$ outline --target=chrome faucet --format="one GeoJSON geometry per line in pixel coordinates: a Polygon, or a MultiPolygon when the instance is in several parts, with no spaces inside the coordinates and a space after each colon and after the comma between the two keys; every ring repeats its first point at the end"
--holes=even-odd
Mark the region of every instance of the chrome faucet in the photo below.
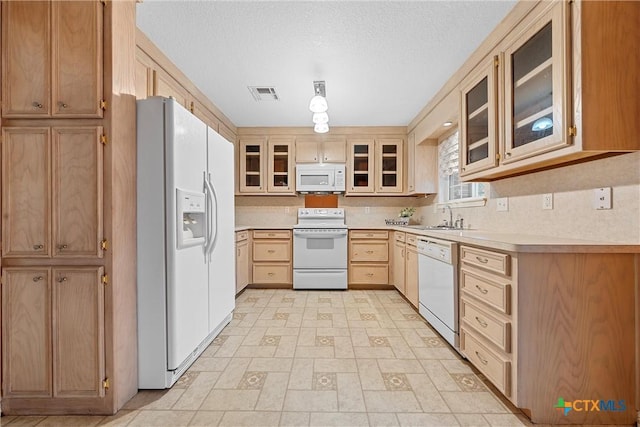
{"type": "Polygon", "coordinates": [[[450,206],[451,205],[445,204],[443,207],[443,213],[445,212],[445,208],[448,208],[449,210],[449,221],[447,225],[450,227],[454,227],[453,216],[452,210],[450,206]]]}

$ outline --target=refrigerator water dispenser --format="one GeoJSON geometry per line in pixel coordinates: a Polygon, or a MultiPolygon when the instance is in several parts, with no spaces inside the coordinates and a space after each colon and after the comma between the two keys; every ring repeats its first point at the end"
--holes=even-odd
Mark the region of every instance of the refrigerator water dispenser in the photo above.
{"type": "Polygon", "coordinates": [[[177,188],[177,216],[178,221],[177,228],[177,245],[178,249],[204,244],[205,240],[205,194],[186,191],[177,188]]]}

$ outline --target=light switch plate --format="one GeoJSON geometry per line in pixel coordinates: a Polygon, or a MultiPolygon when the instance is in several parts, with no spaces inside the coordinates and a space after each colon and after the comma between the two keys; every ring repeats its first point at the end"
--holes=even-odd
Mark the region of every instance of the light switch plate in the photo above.
{"type": "Polygon", "coordinates": [[[552,210],[553,208],[553,193],[547,193],[542,195],[542,209],[545,210],[552,210]]]}
{"type": "Polygon", "coordinates": [[[593,208],[597,210],[602,210],[611,209],[612,207],[611,187],[602,188],[594,189],[593,208]]]}
{"type": "Polygon", "coordinates": [[[504,198],[500,198],[496,199],[496,211],[500,212],[501,211],[508,211],[508,197],[502,197],[504,198]]]}

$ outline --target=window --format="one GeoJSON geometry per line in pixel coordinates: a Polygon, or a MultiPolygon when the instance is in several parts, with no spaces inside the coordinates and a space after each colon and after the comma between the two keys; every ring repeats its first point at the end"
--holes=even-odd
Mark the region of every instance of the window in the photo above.
{"type": "Polygon", "coordinates": [[[458,171],[459,163],[459,133],[457,129],[456,131],[440,141],[438,148],[439,178],[439,203],[445,204],[454,204],[459,206],[470,205],[478,205],[473,202],[480,202],[484,206],[485,186],[483,183],[476,183],[460,182],[458,171]]]}

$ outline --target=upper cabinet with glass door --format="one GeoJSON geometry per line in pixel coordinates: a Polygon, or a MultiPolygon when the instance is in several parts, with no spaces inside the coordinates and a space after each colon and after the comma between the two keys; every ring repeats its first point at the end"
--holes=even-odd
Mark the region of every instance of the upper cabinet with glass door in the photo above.
{"type": "Polygon", "coordinates": [[[265,169],[266,147],[265,139],[260,137],[252,138],[240,138],[238,166],[239,174],[239,193],[252,193],[257,194],[266,192],[266,186],[264,182],[265,169]]]}
{"type": "Polygon", "coordinates": [[[460,128],[461,132],[460,145],[460,177],[493,167],[497,165],[496,149],[498,144],[497,121],[498,114],[497,101],[497,72],[499,61],[497,55],[487,61],[476,73],[471,75],[461,84],[461,115],[460,128]]]}
{"type": "Polygon", "coordinates": [[[513,40],[511,44],[504,49],[505,95],[505,115],[504,164],[563,147],[572,143],[569,126],[570,117],[569,78],[569,46],[568,41],[569,15],[569,2],[557,2],[513,40]]]}
{"type": "Polygon", "coordinates": [[[268,179],[267,190],[270,193],[281,193],[295,194],[294,186],[293,163],[293,157],[294,139],[291,137],[270,137],[268,141],[268,166],[267,181],[268,179]]]}

